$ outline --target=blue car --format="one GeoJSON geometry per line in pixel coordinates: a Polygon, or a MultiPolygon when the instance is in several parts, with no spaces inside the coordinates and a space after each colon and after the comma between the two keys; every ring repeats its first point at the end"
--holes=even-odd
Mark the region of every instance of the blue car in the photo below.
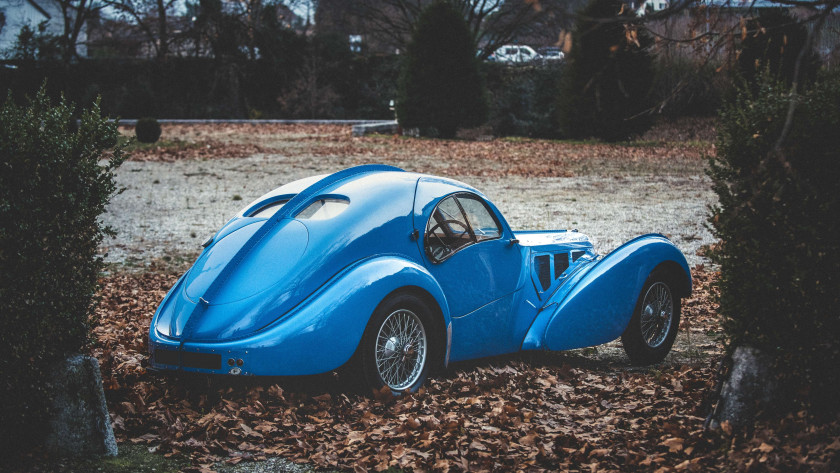
{"type": "Polygon", "coordinates": [[[680,318],[680,299],[690,294],[692,282],[684,255],[665,237],[654,233],[635,238],[603,257],[596,255],[588,238],[577,231],[513,231],[497,208],[479,191],[456,180],[409,172],[386,165],[367,165],[288,183],[250,203],[209,239],[197,260],[166,295],[153,318],[149,335],[152,369],[235,375],[306,375],[323,373],[345,366],[356,371],[370,388],[388,387],[396,393],[419,389],[430,371],[453,362],[529,350],[564,350],[602,344],[620,337],[632,363],[647,364],[662,361],[674,342],[680,318]]]}

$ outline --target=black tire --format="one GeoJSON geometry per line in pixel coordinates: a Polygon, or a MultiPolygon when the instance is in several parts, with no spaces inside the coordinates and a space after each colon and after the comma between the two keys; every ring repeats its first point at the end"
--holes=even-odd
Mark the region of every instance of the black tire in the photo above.
{"type": "Polygon", "coordinates": [[[633,364],[640,365],[647,365],[661,362],[669,352],[677,335],[680,321],[681,303],[680,299],[674,295],[674,289],[673,279],[667,277],[666,273],[662,271],[655,271],[650,274],[641,291],[632,318],[621,337],[624,349],[633,364]]]}
{"type": "Polygon", "coordinates": [[[359,348],[359,357],[360,369],[368,388],[377,391],[388,385],[393,393],[416,392],[426,380],[434,355],[432,311],[423,300],[409,293],[403,293],[387,297],[375,310],[367,327],[359,348]],[[408,327],[400,332],[400,327],[408,327]]]}

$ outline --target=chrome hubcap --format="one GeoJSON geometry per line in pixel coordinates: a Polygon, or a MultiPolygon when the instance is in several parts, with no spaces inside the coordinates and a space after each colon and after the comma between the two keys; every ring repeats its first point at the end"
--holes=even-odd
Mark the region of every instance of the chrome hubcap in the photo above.
{"type": "Polygon", "coordinates": [[[375,353],[375,360],[378,372],[383,381],[393,390],[398,391],[411,387],[421,376],[425,364],[427,352],[427,339],[424,327],[417,315],[408,310],[400,309],[387,316],[381,326],[377,338],[375,353]]]}
{"type": "Polygon", "coordinates": [[[671,328],[673,316],[673,301],[669,287],[664,282],[657,282],[650,287],[644,297],[640,322],[643,339],[649,347],[656,348],[663,344],[671,328]]]}

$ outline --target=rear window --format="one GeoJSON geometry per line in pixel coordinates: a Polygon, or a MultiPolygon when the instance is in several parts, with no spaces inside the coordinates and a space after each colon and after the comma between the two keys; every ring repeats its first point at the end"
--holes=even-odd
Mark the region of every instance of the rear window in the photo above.
{"type": "Polygon", "coordinates": [[[295,216],[297,219],[320,220],[324,220],[332,218],[343,212],[349,205],[349,200],[330,198],[328,199],[321,199],[315,201],[295,216]]]}
{"type": "Polygon", "coordinates": [[[271,203],[264,206],[251,213],[248,217],[261,218],[269,218],[272,216],[288,202],[288,199],[271,203]]]}

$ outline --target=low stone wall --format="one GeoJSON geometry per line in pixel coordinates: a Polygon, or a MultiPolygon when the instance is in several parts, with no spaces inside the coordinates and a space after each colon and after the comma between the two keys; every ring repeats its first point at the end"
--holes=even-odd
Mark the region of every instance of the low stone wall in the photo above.
{"type": "Polygon", "coordinates": [[[373,133],[386,134],[392,134],[397,133],[398,125],[396,121],[380,121],[382,122],[369,123],[353,125],[352,131],[353,135],[358,137],[373,133]]]}

